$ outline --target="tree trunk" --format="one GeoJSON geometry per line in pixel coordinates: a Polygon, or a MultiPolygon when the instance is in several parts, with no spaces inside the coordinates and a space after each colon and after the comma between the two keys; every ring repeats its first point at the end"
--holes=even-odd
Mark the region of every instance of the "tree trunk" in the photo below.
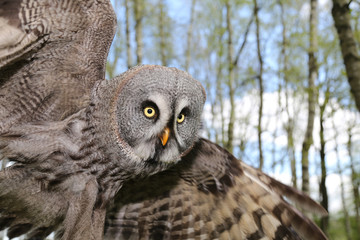
{"type": "Polygon", "coordinates": [[[127,62],[127,67],[128,69],[132,67],[132,58],[131,49],[130,32],[130,13],[129,0],[125,0],[125,21],[126,29],[125,27],[126,35],[126,44],[127,62]]]}
{"type": "Polygon", "coordinates": [[[224,104],[222,88],[222,81],[220,77],[222,68],[221,64],[219,64],[218,67],[218,77],[216,81],[216,87],[217,85],[216,92],[216,98],[220,104],[220,109],[221,127],[221,145],[225,147],[227,143],[226,139],[225,122],[224,104]]]}
{"type": "Polygon", "coordinates": [[[317,96],[315,82],[317,78],[317,62],[315,54],[317,50],[317,0],[310,0],[310,43],[308,55],[309,57],[308,64],[309,68],[308,83],[308,115],[307,126],[305,136],[302,147],[302,191],[309,193],[309,150],[313,142],[313,130],[315,114],[316,96],[317,96]]]}
{"type": "Polygon", "coordinates": [[[293,134],[294,128],[294,122],[293,118],[290,113],[288,83],[289,83],[288,74],[288,63],[289,65],[288,56],[286,52],[288,45],[288,40],[286,34],[287,29],[286,28],[286,23],[284,7],[282,1],[283,0],[279,0],[278,3],[280,7],[280,11],[282,31],[281,54],[281,60],[280,64],[283,77],[284,86],[282,89],[285,94],[285,108],[288,119],[284,126],[287,136],[287,152],[289,157],[291,170],[291,179],[292,185],[296,188],[298,187],[297,180],[296,160],[294,138],[293,134]]]}
{"type": "Polygon", "coordinates": [[[352,183],[352,187],[354,198],[354,202],[356,218],[356,224],[357,232],[360,233],[360,199],[359,188],[360,186],[359,181],[358,174],[355,169],[355,165],[354,158],[352,152],[352,128],[355,126],[349,126],[348,131],[348,140],[347,147],[350,160],[351,176],[352,183]]]}
{"type": "Polygon", "coordinates": [[[231,12],[230,1],[228,0],[226,2],[226,26],[228,37],[228,43],[227,45],[228,49],[227,53],[228,69],[228,83],[227,83],[229,91],[230,109],[228,128],[228,136],[226,147],[227,150],[232,153],[233,151],[233,134],[234,130],[235,114],[235,108],[234,95],[235,91],[234,86],[234,75],[233,54],[232,32],[231,17],[231,12]]]}
{"type": "Polygon", "coordinates": [[[134,5],[135,25],[135,33],[136,49],[137,65],[138,65],[142,64],[143,52],[143,48],[142,29],[142,22],[144,13],[144,0],[134,0],[134,5]]]}
{"type": "Polygon", "coordinates": [[[190,20],[187,33],[187,41],[185,57],[185,71],[189,71],[190,62],[191,58],[191,53],[192,37],[192,33],[194,18],[196,0],[192,0],[191,6],[190,19],[190,20]]]}
{"type": "MultiPolygon", "coordinates": [[[[321,204],[324,208],[324,209],[328,211],[328,195],[326,185],[326,179],[327,175],[326,162],[325,148],[326,142],[324,136],[324,115],[327,104],[329,100],[330,93],[328,87],[325,94],[325,98],[323,103],[320,107],[320,148],[321,174],[321,178],[319,187],[321,200],[321,204]]],[[[325,216],[321,218],[320,226],[323,231],[327,236],[328,234],[329,220],[329,216],[325,216]]]]}
{"type": "Polygon", "coordinates": [[[333,0],[332,14],[338,34],[340,42],[340,45],[348,79],[351,89],[353,95],[356,103],[357,108],[360,112],[360,58],[355,39],[352,30],[350,22],[351,15],[350,17],[349,1],[345,0],[333,0]]]}
{"type": "Polygon", "coordinates": [[[160,40],[159,42],[160,46],[159,46],[161,62],[161,65],[165,66],[169,65],[167,64],[166,49],[166,45],[164,29],[165,25],[165,19],[164,14],[165,16],[164,9],[164,0],[160,0],[159,3],[159,11],[160,11],[159,15],[159,19],[158,24],[160,40]]]}
{"type": "Polygon", "coordinates": [[[260,25],[259,21],[258,12],[259,9],[257,4],[257,0],[254,0],[254,12],[256,27],[256,35],[257,49],[257,53],[259,64],[258,76],[259,92],[259,96],[260,100],[258,112],[258,124],[257,128],[258,132],[258,136],[259,158],[259,169],[262,169],[264,162],[263,152],[262,145],[262,128],[263,106],[263,91],[264,93],[263,84],[263,61],[261,53],[260,38],[260,25]]]}
{"type": "MultiPolygon", "coordinates": [[[[212,111],[212,113],[216,113],[215,108],[217,104],[220,108],[218,112],[219,113],[220,113],[221,122],[221,126],[220,135],[221,140],[220,142],[219,135],[216,131],[215,135],[215,139],[216,143],[225,146],[225,126],[223,102],[222,91],[221,83],[222,83],[221,79],[221,75],[222,65],[220,62],[217,67],[216,85],[216,89],[214,101],[211,107],[212,111]]],[[[218,57],[222,57],[220,55],[223,51],[221,50],[218,57]]],[[[222,49],[222,46],[219,47],[222,49]]],[[[212,122],[215,123],[215,122],[216,121],[212,122]]]]}
{"type": "Polygon", "coordinates": [[[340,177],[340,183],[341,197],[342,207],[344,215],[344,221],[346,237],[347,240],[352,240],[351,233],[351,227],[350,222],[349,215],[345,199],[345,190],[343,178],[343,174],[340,162],[341,160],[340,155],[339,157],[338,141],[337,143],[338,133],[336,125],[335,127],[334,118],[332,122],[332,123],[335,134],[334,138],[335,140],[335,150],[337,162],[337,170],[340,177]]]}

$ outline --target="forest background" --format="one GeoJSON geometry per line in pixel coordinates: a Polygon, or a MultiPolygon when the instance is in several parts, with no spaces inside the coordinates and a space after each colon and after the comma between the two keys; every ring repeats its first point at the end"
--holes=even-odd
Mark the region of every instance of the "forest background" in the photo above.
{"type": "MultiPolygon", "coordinates": [[[[202,135],[223,146],[244,162],[258,168],[281,181],[308,193],[329,212],[329,216],[322,218],[312,216],[331,240],[351,240],[360,239],[360,58],[360,1],[333,0],[127,0],[111,0],[118,18],[117,31],[108,58],[106,76],[108,80],[138,64],[155,64],[174,67],[187,71],[204,85],[208,94],[204,110],[202,135]]],[[[1,232],[0,239],[7,239],[1,232]]],[[[7,163],[2,160],[2,168],[7,163]]]]}
{"type": "Polygon", "coordinates": [[[118,29],[108,57],[107,78],[111,78],[138,64],[156,64],[175,67],[187,71],[206,87],[207,97],[203,119],[203,136],[225,147],[238,158],[282,181],[308,193],[329,211],[329,217],[316,220],[330,239],[360,239],[360,199],[359,194],[360,176],[360,115],[356,105],[360,108],[360,62],[359,54],[360,32],[360,1],[324,0],[184,0],[180,1],[162,0],[111,0],[118,18],[118,29]],[[342,49],[347,63],[358,67],[345,67],[338,32],[353,40],[342,49]],[[352,84],[352,95],[348,79],[353,79],[352,84]],[[336,27],[334,20],[337,16],[339,20],[336,27]]]}

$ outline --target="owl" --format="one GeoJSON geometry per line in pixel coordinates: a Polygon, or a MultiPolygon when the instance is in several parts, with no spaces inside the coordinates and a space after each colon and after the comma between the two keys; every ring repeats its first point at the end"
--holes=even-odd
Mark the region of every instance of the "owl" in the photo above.
{"type": "Polygon", "coordinates": [[[136,67],[109,81],[101,81],[94,86],[90,105],[62,121],[50,121],[25,124],[13,127],[0,137],[3,155],[17,163],[2,172],[4,176],[0,183],[0,202],[5,203],[11,199],[11,206],[7,206],[7,211],[20,216],[26,212],[26,216],[36,220],[34,227],[47,227],[42,224],[43,216],[47,214],[44,201],[50,201],[60,209],[53,209],[55,218],[47,223],[52,225],[55,220],[64,222],[64,231],[58,231],[59,237],[66,239],[92,239],[84,235],[88,228],[96,228],[96,233],[101,233],[107,204],[124,183],[131,179],[144,177],[165,170],[179,162],[197,140],[200,123],[200,117],[205,100],[205,93],[200,83],[184,72],[173,68],[149,65],[136,67]],[[28,188],[24,191],[11,185],[21,179],[33,179],[43,185],[38,189],[46,195],[41,201],[37,200],[35,206],[25,209],[23,195],[28,201],[28,188]],[[45,210],[43,214],[37,213],[45,210]]]}
{"type": "Polygon", "coordinates": [[[14,163],[0,172],[0,229],[7,229],[10,238],[26,234],[27,239],[43,239],[54,231],[57,239],[258,239],[327,239],[319,228],[288,201],[323,216],[327,212],[309,197],[295,189],[285,185],[236,159],[221,147],[199,136],[200,121],[206,94],[200,83],[185,72],[174,68],[151,65],[137,66],[109,81],[104,80],[105,61],[115,29],[115,16],[109,0],[0,0],[0,152],[14,163]]]}

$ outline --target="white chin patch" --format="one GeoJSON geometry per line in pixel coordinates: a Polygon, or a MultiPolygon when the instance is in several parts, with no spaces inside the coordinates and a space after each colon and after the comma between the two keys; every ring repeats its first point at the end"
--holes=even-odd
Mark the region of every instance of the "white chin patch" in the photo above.
{"type": "Polygon", "coordinates": [[[180,159],[180,154],[178,149],[176,146],[167,144],[165,148],[159,151],[158,155],[156,152],[155,143],[150,141],[151,142],[144,142],[134,147],[134,151],[135,155],[139,157],[142,161],[145,160],[153,159],[160,162],[167,163],[173,163],[178,162],[181,158],[180,159]]]}
{"type": "Polygon", "coordinates": [[[172,147],[168,149],[164,149],[158,157],[159,157],[159,161],[165,163],[175,163],[179,161],[180,161],[180,154],[177,148],[176,147],[172,147]]]}
{"type": "Polygon", "coordinates": [[[134,151],[135,155],[139,157],[139,158],[143,160],[144,159],[150,159],[154,157],[155,155],[155,148],[153,143],[151,142],[147,142],[139,144],[138,145],[134,147],[134,151]]]}

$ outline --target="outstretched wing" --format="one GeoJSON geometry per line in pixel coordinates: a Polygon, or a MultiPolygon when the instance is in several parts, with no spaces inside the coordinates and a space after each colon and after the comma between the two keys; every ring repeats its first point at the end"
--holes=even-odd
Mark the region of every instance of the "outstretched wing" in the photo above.
{"type": "MultiPolygon", "coordinates": [[[[0,0],[0,132],[2,136],[20,129],[19,135],[13,137],[21,139],[27,132],[26,123],[36,121],[60,121],[68,122],[67,117],[74,116],[89,103],[91,91],[96,81],[104,80],[106,57],[115,32],[116,18],[109,0],[0,0]]],[[[65,238],[86,238],[90,234],[84,222],[98,213],[86,207],[93,206],[97,196],[96,182],[88,175],[80,173],[69,176],[66,181],[45,187],[40,175],[52,176],[60,169],[66,173],[68,169],[77,170],[71,167],[71,162],[66,162],[66,157],[60,157],[49,164],[41,158],[53,154],[53,150],[68,142],[67,137],[71,129],[66,126],[54,124],[54,131],[49,125],[44,128],[32,126],[30,130],[41,144],[42,150],[31,156],[32,141],[24,141],[31,145],[22,146],[20,155],[10,156],[3,148],[1,153],[10,158],[14,157],[17,163],[0,172],[0,229],[8,228],[8,236],[13,237],[28,232],[30,238],[43,238],[56,229],[71,229],[60,234],[65,238]],[[50,145],[50,138],[57,138],[61,145],[50,145]],[[51,136],[53,131],[61,135],[51,136]],[[77,229],[79,233],[72,233],[72,229],[77,229]],[[80,206],[75,204],[80,202],[84,204],[80,206]],[[76,219],[79,215],[83,219],[76,219]],[[40,166],[43,171],[38,171],[40,166]]],[[[73,148],[76,144],[66,147],[73,148]]]]}
{"type": "Polygon", "coordinates": [[[90,92],[95,82],[104,78],[105,72],[105,63],[109,48],[114,35],[116,18],[109,0],[68,0],[64,1],[52,0],[0,0],[0,132],[4,132],[11,126],[20,122],[26,122],[40,120],[61,120],[83,107],[89,102],[90,92]]]}
{"type": "Polygon", "coordinates": [[[196,144],[193,149],[183,160],[181,165],[141,181],[132,182],[124,186],[120,191],[113,207],[109,209],[107,213],[105,239],[265,239],[264,237],[271,239],[327,239],[321,231],[314,223],[284,199],[283,197],[295,200],[297,204],[322,215],[326,214],[325,210],[310,198],[297,190],[281,183],[259,171],[237,160],[233,156],[217,145],[201,138],[196,144]]]}
{"type": "Polygon", "coordinates": [[[84,137],[86,125],[85,121],[86,112],[83,110],[61,121],[50,122],[34,125],[30,124],[12,128],[11,132],[0,135],[0,148],[3,154],[11,160],[14,160],[15,164],[0,171],[0,231],[8,227],[8,234],[10,238],[19,236],[26,233],[29,239],[42,239],[52,232],[56,230],[62,239],[101,239],[104,224],[105,210],[93,208],[98,197],[98,184],[95,176],[88,173],[87,168],[95,169],[94,164],[87,164],[86,159],[81,161],[82,154],[92,154],[86,146],[90,144],[84,137]]]}

